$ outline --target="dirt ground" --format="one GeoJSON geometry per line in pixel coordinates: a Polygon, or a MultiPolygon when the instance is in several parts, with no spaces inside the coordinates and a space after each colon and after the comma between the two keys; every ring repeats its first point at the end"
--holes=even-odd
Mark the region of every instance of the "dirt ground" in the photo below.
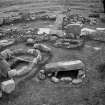
{"type": "MultiPolygon", "coordinates": [[[[83,61],[85,63],[86,67],[86,78],[82,84],[78,85],[72,85],[64,83],[62,84],[55,84],[49,81],[50,80],[41,81],[37,81],[34,75],[33,77],[32,77],[22,82],[17,86],[15,91],[12,94],[8,95],[4,95],[2,99],[0,99],[0,105],[105,105],[105,100],[104,102],[105,96],[105,79],[104,77],[105,73],[103,70],[102,74],[97,67],[101,64],[105,63],[105,44],[104,42],[92,41],[87,41],[84,47],[83,48],[72,50],[74,49],[66,50],[68,49],[55,48],[52,46],[48,44],[47,45],[52,48],[52,52],[54,56],[51,62],[59,61],[64,60],[79,59],[83,61]],[[92,47],[100,47],[102,49],[98,51],[97,51],[92,47]]],[[[61,13],[69,7],[71,8],[73,13],[79,13],[84,16],[88,16],[90,14],[102,14],[103,9],[100,0],[0,0],[0,17],[11,16],[12,14],[16,14],[18,13],[31,11],[32,12],[42,11],[46,11],[57,14],[61,13]]],[[[33,22],[14,24],[13,26],[9,25],[7,26],[3,26],[3,28],[16,27],[20,28],[24,28],[24,26],[31,27],[45,27],[50,24],[53,24],[49,22],[47,22],[47,23],[39,21],[37,22],[33,22]]],[[[17,45],[14,47],[18,48],[23,47],[22,45],[17,45]]],[[[99,27],[101,27],[105,25],[101,22],[99,27]]]]}

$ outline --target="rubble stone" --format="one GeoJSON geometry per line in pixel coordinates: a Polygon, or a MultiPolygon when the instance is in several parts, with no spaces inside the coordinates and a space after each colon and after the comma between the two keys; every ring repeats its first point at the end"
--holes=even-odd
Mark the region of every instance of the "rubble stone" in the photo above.
{"type": "Polygon", "coordinates": [[[44,71],[45,70],[40,70],[39,75],[38,73],[38,78],[42,80],[44,80],[46,77],[44,71]]]}

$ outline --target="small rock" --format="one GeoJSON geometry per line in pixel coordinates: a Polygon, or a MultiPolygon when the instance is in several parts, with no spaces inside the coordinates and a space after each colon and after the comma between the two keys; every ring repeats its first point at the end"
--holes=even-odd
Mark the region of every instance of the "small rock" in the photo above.
{"type": "Polygon", "coordinates": [[[15,89],[15,82],[12,78],[11,80],[8,80],[1,83],[1,88],[3,92],[4,90],[4,92],[9,94],[10,93],[14,91],[15,89]]]}
{"type": "Polygon", "coordinates": [[[83,78],[87,77],[86,76],[85,73],[82,77],[83,78]]]}
{"type": "Polygon", "coordinates": [[[51,80],[56,83],[58,83],[60,80],[58,78],[54,77],[52,77],[51,80]]]}
{"type": "Polygon", "coordinates": [[[61,81],[72,81],[72,78],[70,77],[63,77],[62,76],[61,81]]]}
{"type": "Polygon", "coordinates": [[[74,84],[78,84],[82,82],[82,79],[73,79],[72,82],[74,84]]]}
{"type": "Polygon", "coordinates": [[[33,14],[31,15],[30,16],[30,20],[36,20],[36,16],[33,14]]]}
{"type": "Polygon", "coordinates": [[[34,39],[30,38],[28,39],[27,40],[27,44],[33,44],[34,43],[34,39]]]}
{"type": "Polygon", "coordinates": [[[38,34],[49,34],[50,32],[50,28],[39,28],[38,34]]]}
{"type": "Polygon", "coordinates": [[[15,69],[11,69],[13,70],[8,71],[8,75],[9,77],[13,77],[16,76],[17,72],[17,70],[15,69]]]}
{"type": "Polygon", "coordinates": [[[99,47],[92,47],[97,51],[102,49],[103,48],[99,47]]]}
{"type": "Polygon", "coordinates": [[[79,70],[79,71],[78,75],[81,76],[85,73],[84,72],[83,70],[79,70]]]}
{"type": "Polygon", "coordinates": [[[38,73],[38,77],[40,80],[44,80],[46,78],[45,71],[46,70],[40,70],[39,75],[38,73]]]}

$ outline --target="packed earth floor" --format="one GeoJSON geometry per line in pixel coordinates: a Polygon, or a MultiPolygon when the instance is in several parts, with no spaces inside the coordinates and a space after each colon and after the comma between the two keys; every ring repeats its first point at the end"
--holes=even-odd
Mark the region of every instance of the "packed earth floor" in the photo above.
{"type": "MultiPolygon", "coordinates": [[[[81,84],[71,84],[67,82],[55,83],[48,79],[42,80],[37,79],[37,73],[33,71],[29,77],[27,76],[16,78],[14,78],[16,82],[16,89],[10,94],[3,94],[3,96],[0,100],[0,105],[105,105],[105,69],[105,32],[102,32],[102,34],[96,35],[96,34],[89,38],[79,39],[80,46],[76,48],[70,47],[65,48],[61,46],[57,46],[54,41],[57,40],[57,43],[63,39],[61,33],[57,36],[53,36],[50,40],[46,39],[45,38],[43,42],[44,35],[37,35],[36,32],[38,28],[49,28],[55,30],[61,30],[62,24],[59,24],[61,20],[59,19],[58,23],[56,22],[56,18],[65,14],[67,9],[67,8],[71,8],[71,14],[78,14],[84,17],[90,21],[82,26],[94,30],[97,28],[105,28],[105,22],[103,10],[100,0],[0,0],[0,41],[4,39],[15,39],[18,43],[14,44],[3,49],[0,47],[1,52],[6,49],[21,49],[25,50],[33,46],[28,46],[23,42],[24,38],[30,38],[35,39],[35,43],[40,43],[47,46],[51,49],[52,57],[47,63],[57,62],[61,61],[80,60],[85,64],[85,68],[86,76],[81,84]],[[94,21],[89,18],[96,19],[95,23],[94,21]]],[[[19,57],[27,59],[32,61],[33,57],[24,55],[19,57]]],[[[23,66],[24,65],[18,65],[17,69],[23,66]]],[[[75,37],[73,35],[71,39],[75,37]]],[[[37,69],[40,70],[41,68],[37,69]]]]}

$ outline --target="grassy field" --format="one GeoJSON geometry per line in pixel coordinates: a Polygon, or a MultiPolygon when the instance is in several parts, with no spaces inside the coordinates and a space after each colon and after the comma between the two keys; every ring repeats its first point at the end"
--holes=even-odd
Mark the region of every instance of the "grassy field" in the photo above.
{"type": "MultiPolygon", "coordinates": [[[[86,67],[86,78],[82,84],[78,85],[72,85],[64,83],[59,84],[55,84],[49,81],[50,80],[41,81],[37,81],[35,76],[34,76],[30,78],[25,81],[21,82],[20,83],[16,88],[16,89],[13,93],[9,95],[5,95],[1,100],[0,98],[0,105],[105,105],[105,100],[104,102],[105,96],[105,77],[104,79],[105,72],[103,67],[102,71],[99,65],[101,65],[105,63],[105,43],[101,42],[93,41],[86,41],[85,46],[82,48],[73,50],[67,50],[59,48],[54,48],[53,46],[49,45],[48,46],[52,48],[53,58],[51,61],[52,62],[64,60],[64,61],[74,59],[79,59],[83,61],[85,63],[86,67]],[[97,51],[92,47],[99,47],[102,49],[98,51],[97,51]]],[[[67,7],[71,7],[73,13],[80,13],[85,16],[86,16],[91,13],[101,13],[102,9],[102,4],[98,1],[100,0],[0,0],[0,17],[10,16],[10,15],[22,12],[26,12],[31,11],[31,12],[48,10],[46,11],[54,13],[53,12],[57,14],[63,12],[67,7]]],[[[46,27],[46,23],[36,22],[31,22],[27,23],[20,23],[13,26],[19,28],[24,26],[25,25],[28,27],[46,27]]],[[[21,45],[14,46],[18,48],[23,47],[22,45],[21,45]]],[[[8,28],[12,26],[10,26],[3,26],[3,28],[8,28]]],[[[53,23],[48,23],[51,24],[53,23]]]]}

